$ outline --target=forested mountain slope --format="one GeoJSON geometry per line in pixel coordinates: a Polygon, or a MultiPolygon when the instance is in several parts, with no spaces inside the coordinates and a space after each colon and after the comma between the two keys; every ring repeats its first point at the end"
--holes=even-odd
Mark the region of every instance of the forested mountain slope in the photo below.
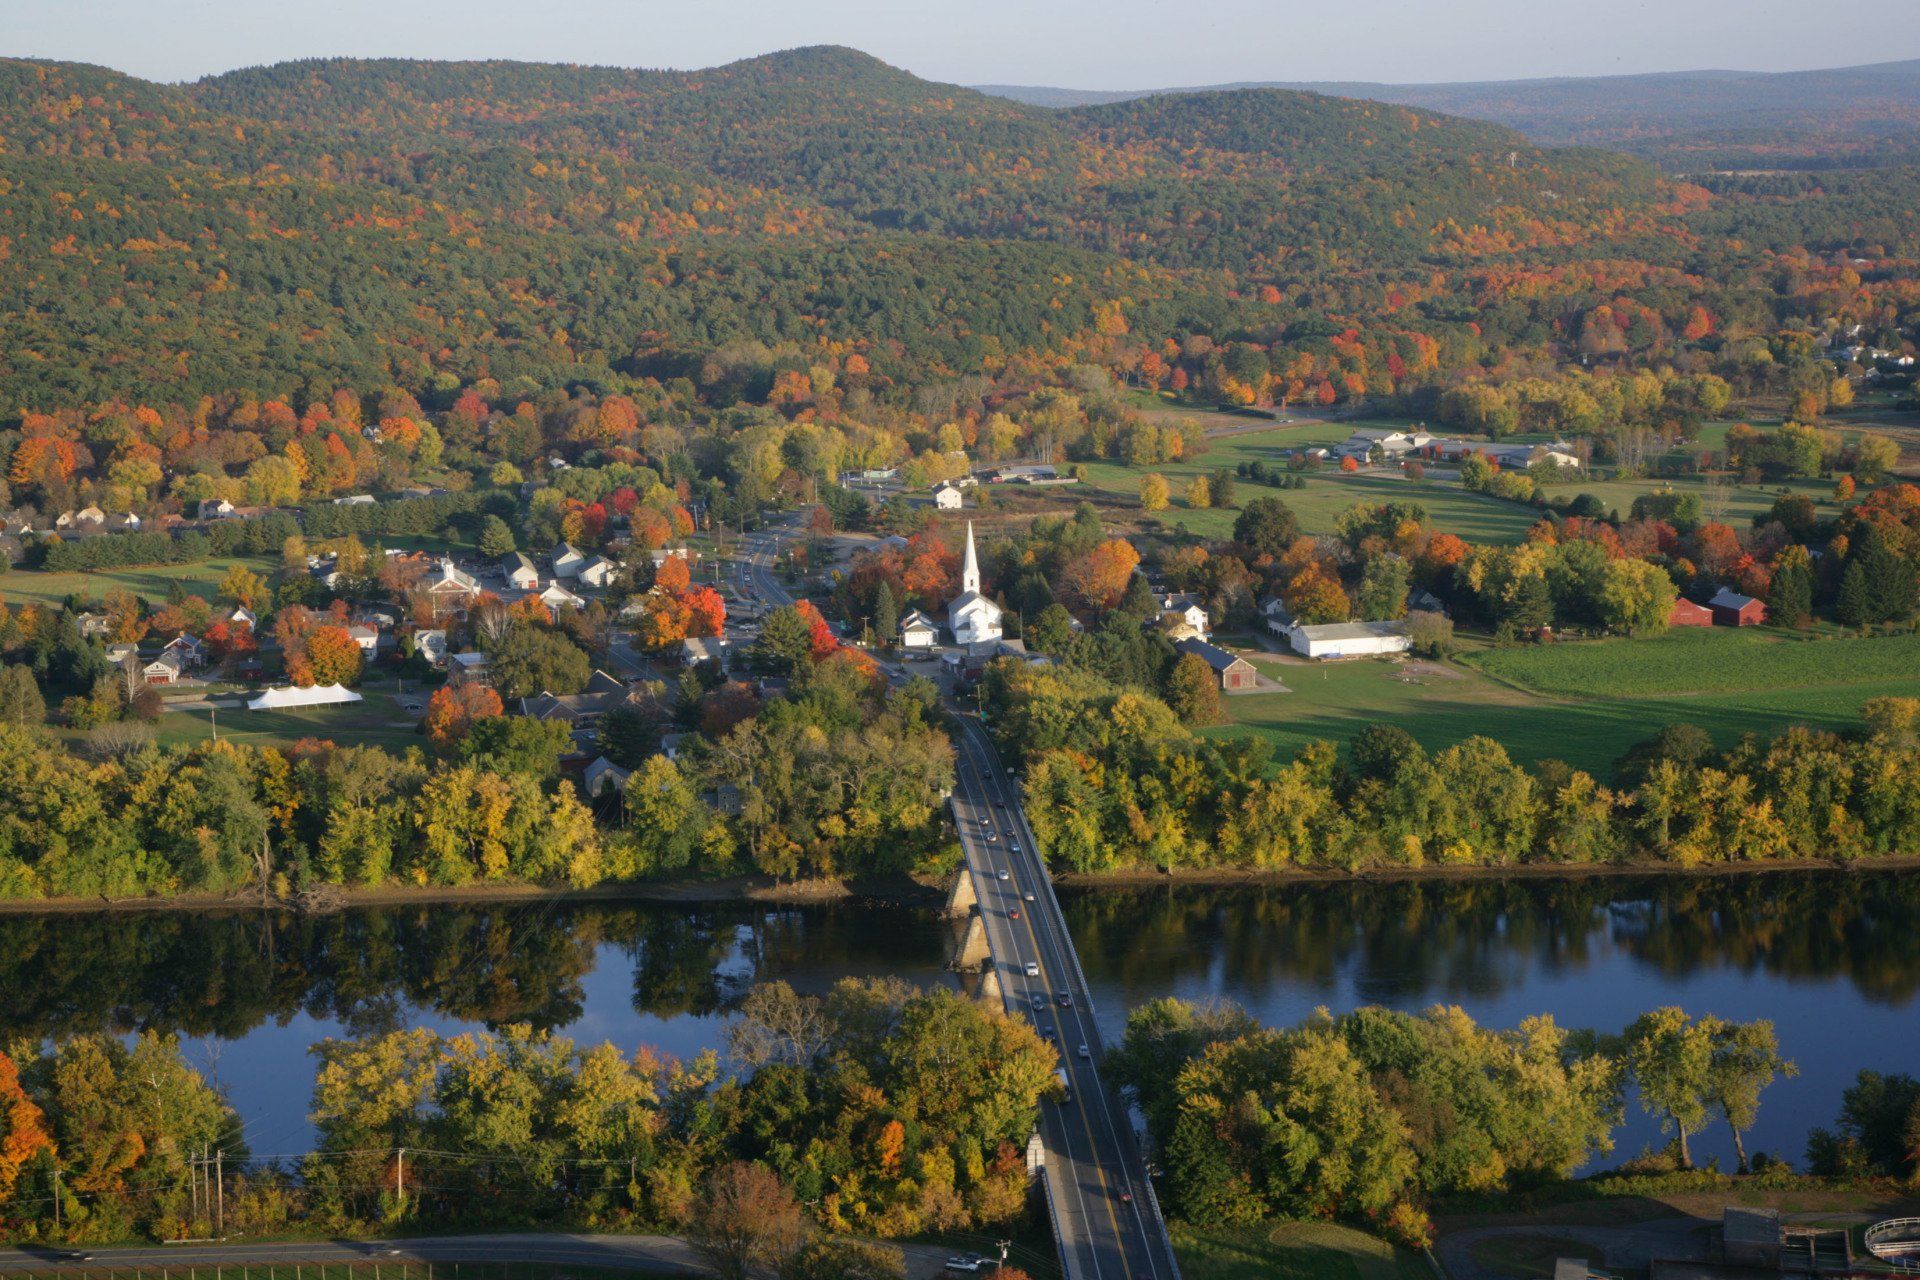
{"type": "Polygon", "coordinates": [[[1888,254],[1898,190],[1708,194],[1612,152],[1538,149],[1510,129],[1403,106],[1276,90],[1171,96],[1057,112],[923,80],[850,49],[812,47],[694,72],[486,63],[325,60],[240,71],[187,86],[159,86],[95,67],[0,59],[0,397],[9,408],[68,406],[114,396],[175,400],[229,390],[295,395],[450,379],[609,387],[688,376],[704,393],[728,381],[713,355],[743,342],[757,367],[859,358],[861,390],[884,400],[958,376],[1026,377],[1088,360],[1127,373],[1150,351],[1209,360],[1199,343],[1246,346],[1235,382],[1255,397],[1294,386],[1325,401],[1388,391],[1510,358],[1562,359],[1601,306],[1632,349],[1664,356],[1700,311],[1764,333],[1790,305],[1773,254],[1870,238],[1888,254]],[[1761,250],[1730,234],[1729,207],[1792,208],[1761,250]],[[1693,225],[1717,214],[1714,240],[1693,225]]]}

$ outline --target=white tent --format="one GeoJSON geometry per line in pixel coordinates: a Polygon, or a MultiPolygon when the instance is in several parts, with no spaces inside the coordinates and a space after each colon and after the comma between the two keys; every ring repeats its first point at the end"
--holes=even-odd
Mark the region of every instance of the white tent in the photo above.
{"type": "Polygon", "coordinates": [[[269,688],[246,704],[248,710],[267,710],[362,702],[362,695],[334,683],[334,685],[303,687],[294,686],[269,688]]]}

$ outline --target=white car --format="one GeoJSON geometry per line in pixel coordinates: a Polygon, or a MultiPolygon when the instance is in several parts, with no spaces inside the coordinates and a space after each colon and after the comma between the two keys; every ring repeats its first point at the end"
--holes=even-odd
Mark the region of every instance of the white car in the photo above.
{"type": "Polygon", "coordinates": [[[1038,978],[1040,974],[1039,966],[1034,962],[1030,961],[1025,964],[1024,970],[1027,977],[1032,978],[1038,978]]]}
{"type": "MultiPolygon", "coordinates": [[[[1002,868],[997,871],[997,879],[1003,882],[1010,881],[1010,873],[1006,868],[1002,868]]],[[[1011,846],[1014,852],[1018,852],[1018,846],[1015,844],[1011,846]]]]}
{"type": "Polygon", "coordinates": [[[1078,1048],[1078,1055],[1080,1058],[1090,1060],[1091,1056],[1089,1045],[1081,1044],[1078,1048]]]}
{"type": "Polygon", "coordinates": [[[1010,851],[1017,854],[1021,852],[1021,847],[1017,839],[1010,838],[1008,844],[1010,851]]]}
{"type": "Polygon", "coordinates": [[[982,1266],[981,1260],[968,1256],[960,1255],[947,1258],[945,1264],[946,1268],[951,1271],[974,1273],[979,1271],[982,1266]]]}

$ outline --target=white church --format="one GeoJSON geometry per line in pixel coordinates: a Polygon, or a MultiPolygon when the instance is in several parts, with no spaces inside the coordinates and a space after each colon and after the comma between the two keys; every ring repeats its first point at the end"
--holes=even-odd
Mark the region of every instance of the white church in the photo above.
{"type": "Polygon", "coordinates": [[[995,602],[981,594],[981,581],[972,523],[969,521],[962,572],[961,593],[948,603],[947,623],[955,644],[964,646],[1001,639],[1003,611],[995,602]]]}

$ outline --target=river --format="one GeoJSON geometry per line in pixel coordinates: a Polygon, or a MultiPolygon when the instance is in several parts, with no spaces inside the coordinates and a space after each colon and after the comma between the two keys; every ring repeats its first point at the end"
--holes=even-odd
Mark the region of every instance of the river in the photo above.
{"type": "MultiPolygon", "coordinates": [[[[1062,895],[1106,1036],[1118,1039],[1128,1007],[1162,995],[1236,999],[1268,1023],[1292,1024],[1320,1005],[1338,1011],[1370,1002],[1411,1010],[1448,1002],[1497,1027],[1548,1012],[1564,1025],[1616,1031],[1645,1009],[1668,1003],[1733,1018],[1771,1017],[1801,1076],[1769,1091],[1749,1147],[1799,1159],[1809,1127],[1828,1123],[1858,1069],[1907,1070],[1920,1060],[1920,875],[1795,872],[1733,877],[1442,880],[1220,888],[1078,889],[1062,895]]],[[[954,982],[944,968],[949,926],[923,907],[857,899],[820,905],[529,902],[367,908],[314,917],[233,911],[0,916],[0,1041],[87,1031],[173,1030],[231,1094],[256,1155],[297,1155],[310,1143],[311,1045],[323,1038],[423,1024],[451,1032],[524,1021],[585,1041],[650,1046],[684,1057],[723,1043],[726,1013],[754,980],[778,978],[815,992],[848,975],[896,974],[920,984],[954,982]]],[[[1634,1110],[1619,1139],[1622,1158],[1659,1139],[1655,1124],[1634,1110]]],[[[1722,1127],[1696,1145],[1696,1154],[1731,1157],[1722,1127]]]]}

